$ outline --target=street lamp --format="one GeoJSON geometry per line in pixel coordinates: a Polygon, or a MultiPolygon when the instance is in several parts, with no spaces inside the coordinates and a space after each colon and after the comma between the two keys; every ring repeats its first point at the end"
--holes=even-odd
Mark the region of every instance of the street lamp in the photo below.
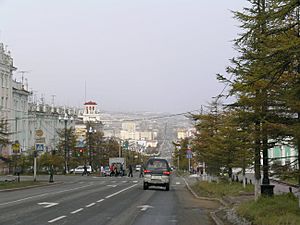
{"type": "Polygon", "coordinates": [[[74,119],[71,115],[71,118],[66,112],[64,116],[64,117],[59,116],[59,120],[60,122],[64,122],[64,165],[65,163],[64,170],[64,174],[66,174],[69,170],[68,166],[69,154],[68,144],[67,137],[68,139],[67,130],[67,126],[68,122],[72,123],[74,119]]]}
{"type": "Polygon", "coordinates": [[[96,128],[94,131],[92,127],[89,127],[88,135],[89,141],[89,165],[92,166],[92,151],[91,138],[93,133],[96,133],[96,128]]]}

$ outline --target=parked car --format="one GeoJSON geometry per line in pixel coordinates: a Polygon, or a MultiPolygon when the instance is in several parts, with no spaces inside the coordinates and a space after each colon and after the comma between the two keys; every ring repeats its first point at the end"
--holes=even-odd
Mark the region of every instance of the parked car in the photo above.
{"type": "MultiPolygon", "coordinates": [[[[70,173],[78,174],[82,174],[84,171],[84,166],[78,166],[75,168],[70,170],[70,173]]],[[[92,171],[92,170],[91,166],[87,165],[86,168],[87,166],[87,172],[89,175],[92,171]]]]}
{"type": "Polygon", "coordinates": [[[136,172],[139,172],[141,169],[141,165],[136,165],[135,168],[136,172]]]}
{"type": "Polygon", "coordinates": [[[156,158],[151,158],[147,161],[144,172],[143,185],[143,190],[147,190],[149,186],[160,186],[165,187],[166,191],[169,191],[170,187],[171,169],[169,166],[168,162],[166,159],[156,158]]]}

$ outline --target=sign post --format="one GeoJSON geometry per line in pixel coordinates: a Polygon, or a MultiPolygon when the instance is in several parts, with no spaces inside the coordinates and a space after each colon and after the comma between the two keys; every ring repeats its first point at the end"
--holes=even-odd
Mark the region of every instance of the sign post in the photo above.
{"type": "Polygon", "coordinates": [[[186,158],[188,159],[189,165],[188,171],[191,172],[191,164],[192,152],[189,148],[186,152],[186,158]]]}

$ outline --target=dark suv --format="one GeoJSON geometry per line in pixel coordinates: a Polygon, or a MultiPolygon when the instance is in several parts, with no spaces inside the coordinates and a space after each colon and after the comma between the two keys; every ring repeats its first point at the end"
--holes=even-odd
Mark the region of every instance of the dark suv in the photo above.
{"type": "Polygon", "coordinates": [[[170,180],[171,170],[169,166],[168,162],[166,159],[154,158],[150,158],[146,164],[144,171],[144,177],[143,186],[144,190],[147,190],[149,186],[162,186],[166,188],[166,191],[169,191],[170,185],[170,180]]]}

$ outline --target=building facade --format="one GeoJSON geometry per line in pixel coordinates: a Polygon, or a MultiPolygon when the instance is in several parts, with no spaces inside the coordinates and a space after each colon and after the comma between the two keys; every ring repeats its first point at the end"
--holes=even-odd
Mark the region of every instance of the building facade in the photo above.
{"type": "Polygon", "coordinates": [[[11,145],[13,136],[12,136],[14,129],[12,122],[14,118],[13,117],[13,105],[12,82],[12,74],[16,69],[13,64],[13,60],[11,56],[9,51],[5,50],[3,43],[0,43],[0,118],[1,122],[7,124],[1,131],[1,138],[7,139],[10,143],[7,145],[0,145],[0,155],[9,155],[11,152],[11,145]]]}

